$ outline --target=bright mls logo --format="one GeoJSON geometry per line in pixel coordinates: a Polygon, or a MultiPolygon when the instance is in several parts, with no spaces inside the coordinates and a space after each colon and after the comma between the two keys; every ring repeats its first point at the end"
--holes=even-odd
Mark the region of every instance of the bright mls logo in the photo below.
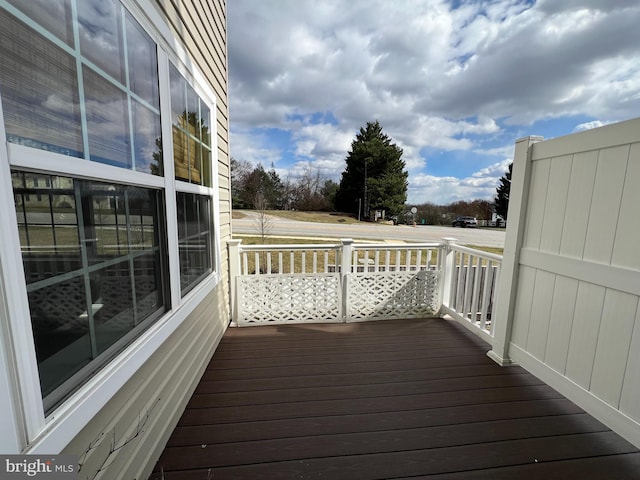
{"type": "Polygon", "coordinates": [[[0,457],[0,480],[46,479],[49,480],[77,480],[78,476],[78,457],[71,455],[4,455],[0,457]]]}

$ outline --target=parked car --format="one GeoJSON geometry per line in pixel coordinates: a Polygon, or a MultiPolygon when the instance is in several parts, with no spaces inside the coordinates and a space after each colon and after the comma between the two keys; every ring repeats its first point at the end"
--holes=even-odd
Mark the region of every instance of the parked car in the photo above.
{"type": "Polygon", "coordinates": [[[459,216],[453,221],[452,226],[455,227],[460,227],[464,228],[468,227],[475,228],[477,225],[477,221],[475,217],[465,216],[459,216]]]}

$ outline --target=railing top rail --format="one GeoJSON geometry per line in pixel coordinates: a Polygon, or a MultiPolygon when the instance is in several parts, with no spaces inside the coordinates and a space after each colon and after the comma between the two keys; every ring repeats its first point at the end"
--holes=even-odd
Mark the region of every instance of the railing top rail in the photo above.
{"type": "Polygon", "coordinates": [[[386,243],[354,244],[352,246],[353,249],[362,250],[373,250],[377,249],[384,250],[402,250],[413,249],[436,248],[442,248],[446,245],[442,243],[431,242],[429,243],[400,243],[396,244],[386,243]]]}
{"type": "Polygon", "coordinates": [[[272,245],[240,245],[241,251],[279,251],[302,250],[308,251],[313,250],[323,251],[324,250],[336,250],[342,248],[341,244],[276,244],[272,245]]]}
{"type": "Polygon", "coordinates": [[[487,252],[480,250],[467,247],[456,244],[450,244],[451,248],[455,251],[469,254],[489,260],[500,262],[503,260],[503,256],[487,252]]]}

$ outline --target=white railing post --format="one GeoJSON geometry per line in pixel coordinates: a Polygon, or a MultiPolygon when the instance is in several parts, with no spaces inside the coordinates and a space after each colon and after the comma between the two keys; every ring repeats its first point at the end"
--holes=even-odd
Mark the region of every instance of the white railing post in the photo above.
{"type": "Polygon", "coordinates": [[[450,308],[452,285],[455,269],[455,253],[452,248],[452,245],[457,239],[448,237],[442,239],[445,243],[443,247],[443,253],[441,262],[442,278],[440,296],[442,305],[450,308]]]}
{"type": "Polygon", "coordinates": [[[237,278],[241,272],[241,268],[240,253],[242,240],[228,240],[227,242],[229,259],[229,283],[230,305],[232,325],[237,325],[238,306],[237,291],[236,292],[237,284],[237,278]]]}
{"type": "Polygon", "coordinates": [[[507,365],[512,363],[508,355],[515,305],[519,264],[519,256],[524,233],[529,192],[531,165],[531,149],[532,145],[544,139],[538,136],[530,136],[516,140],[512,175],[506,237],[503,258],[498,287],[495,296],[495,310],[492,314],[493,334],[493,341],[492,350],[488,352],[488,356],[501,365],[507,365]]]}
{"type": "Polygon", "coordinates": [[[342,312],[343,320],[347,322],[348,315],[350,311],[350,306],[348,303],[348,298],[347,285],[348,279],[347,275],[351,272],[352,268],[353,246],[353,239],[341,239],[342,246],[341,251],[341,282],[343,311],[342,312]]]}

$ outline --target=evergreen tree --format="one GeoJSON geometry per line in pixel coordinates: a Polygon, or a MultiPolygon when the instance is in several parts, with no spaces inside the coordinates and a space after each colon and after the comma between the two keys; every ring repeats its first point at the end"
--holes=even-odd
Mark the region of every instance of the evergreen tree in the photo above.
{"type": "Polygon", "coordinates": [[[508,210],[512,171],[513,163],[509,163],[508,170],[499,180],[499,185],[496,190],[497,194],[494,200],[494,206],[496,214],[503,218],[506,222],[508,210]]]}
{"type": "Polygon", "coordinates": [[[367,123],[365,127],[361,128],[352,143],[346,158],[346,167],[342,174],[340,184],[336,196],[336,206],[338,210],[356,214],[362,212],[364,217],[368,219],[370,210],[385,210],[387,216],[399,215],[403,211],[407,196],[408,180],[408,174],[404,169],[406,164],[402,159],[402,150],[383,132],[379,121],[367,123]]]}

